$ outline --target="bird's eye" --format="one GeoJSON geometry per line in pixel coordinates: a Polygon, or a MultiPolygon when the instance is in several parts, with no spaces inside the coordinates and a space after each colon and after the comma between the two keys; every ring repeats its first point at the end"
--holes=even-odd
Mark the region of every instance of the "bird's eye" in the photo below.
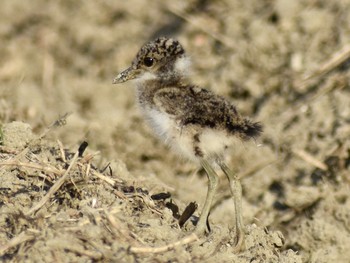
{"type": "Polygon", "coordinates": [[[152,66],[154,62],[153,58],[147,57],[144,59],[144,65],[148,67],[151,67],[152,66]]]}

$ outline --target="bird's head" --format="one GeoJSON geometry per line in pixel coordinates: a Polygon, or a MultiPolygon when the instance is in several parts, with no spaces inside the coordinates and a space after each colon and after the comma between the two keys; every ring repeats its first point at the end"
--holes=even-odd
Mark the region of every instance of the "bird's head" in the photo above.
{"type": "Polygon", "coordinates": [[[122,83],[132,79],[147,80],[152,79],[162,81],[177,81],[187,75],[190,63],[188,58],[185,55],[184,49],[178,41],[170,38],[160,37],[143,45],[139,52],[137,54],[130,67],[123,71],[114,78],[113,84],[122,83]]]}

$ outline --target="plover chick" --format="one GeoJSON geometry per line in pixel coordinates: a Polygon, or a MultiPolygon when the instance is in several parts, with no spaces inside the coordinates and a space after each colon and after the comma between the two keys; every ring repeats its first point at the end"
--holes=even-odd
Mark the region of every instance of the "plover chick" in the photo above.
{"type": "Polygon", "coordinates": [[[239,249],[244,239],[241,198],[242,192],[241,185],[236,174],[232,172],[224,162],[224,152],[233,140],[238,139],[245,141],[257,137],[262,131],[262,125],[241,116],[233,105],[222,97],[217,95],[210,91],[192,84],[188,79],[189,59],[180,43],[176,40],[169,38],[161,37],[153,41],[146,43],[137,54],[130,67],[123,71],[113,80],[114,84],[136,79],[137,95],[138,102],[147,120],[159,137],[174,150],[181,155],[196,162],[202,166],[208,175],[208,190],[205,202],[198,222],[195,231],[199,236],[205,233],[207,220],[218,183],[218,178],[214,168],[218,165],[222,170],[228,179],[235,206],[236,249],[239,249]]]}

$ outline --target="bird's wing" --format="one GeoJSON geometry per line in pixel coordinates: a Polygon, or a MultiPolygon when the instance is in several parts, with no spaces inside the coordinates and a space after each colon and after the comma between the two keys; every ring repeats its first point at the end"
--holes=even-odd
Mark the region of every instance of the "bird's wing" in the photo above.
{"type": "Polygon", "coordinates": [[[184,115],[185,113],[189,111],[194,102],[194,97],[189,95],[189,92],[184,88],[172,87],[169,87],[158,90],[155,94],[153,100],[158,110],[166,113],[175,117],[179,117],[184,115]]]}
{"type": "Polygon", "coordinates": [[[215,94],[205,89],[194,86],[188,86],[184,87],[169,87],[157,91],[154,97],[154,102],[158,110],[166,113],[172,116],[183,126],[189,125],[193,125],[193,127],[214,128],[225,131],[231,134],[235,134],[243,140],[247,140],[259,136],[262,131],[262,126],[260,123],[252,121],[239,115],[234,105],[229,102],[222,97],[215,94]]]}
{"type": "Polygon", "coordinates": [[[187,86],[185,87],[168,87],[157,91],[154,97],[154,102],[158,109],[159,110],[171,115],[180,121],[183,125],[192,124],[197,124],[203,126],[213,127],[220,123],[228,121],[235,117],[239,117],[234,106],[221,97],[205,89],[200,88],[196,86],[187,86]]]}

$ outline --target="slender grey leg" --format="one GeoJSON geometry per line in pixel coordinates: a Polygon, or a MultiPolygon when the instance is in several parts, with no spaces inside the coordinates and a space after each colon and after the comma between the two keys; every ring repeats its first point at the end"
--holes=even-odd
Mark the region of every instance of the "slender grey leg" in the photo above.
{"type": "Polygon", "coordinates": [[[214,196],[217,188],[218,183],[218,179],[217,175],[214,170],[208,162],[207,160],[202,159],[201,162],[202,167],[204,168],[207,174],[208,178],[208,190],[206,198],[203,209],[196,227],[195,233],[198,235],[203,235],[201,234],[205,233],[207,220],[211,207],[213,199],[214,196]]]}
{"type": "Polygon", "coordinates": [[[239,251],[244,241],[244,235],[242,215],[242,188],[239,179],[235,173],[229,169],[225,163],[221,160],[219,160],[218,163],[221,168],[229,180],[231,193],[234,201],[235,209],[235,223],[236,233],[235,248],[238,252],[239,251]]]}

